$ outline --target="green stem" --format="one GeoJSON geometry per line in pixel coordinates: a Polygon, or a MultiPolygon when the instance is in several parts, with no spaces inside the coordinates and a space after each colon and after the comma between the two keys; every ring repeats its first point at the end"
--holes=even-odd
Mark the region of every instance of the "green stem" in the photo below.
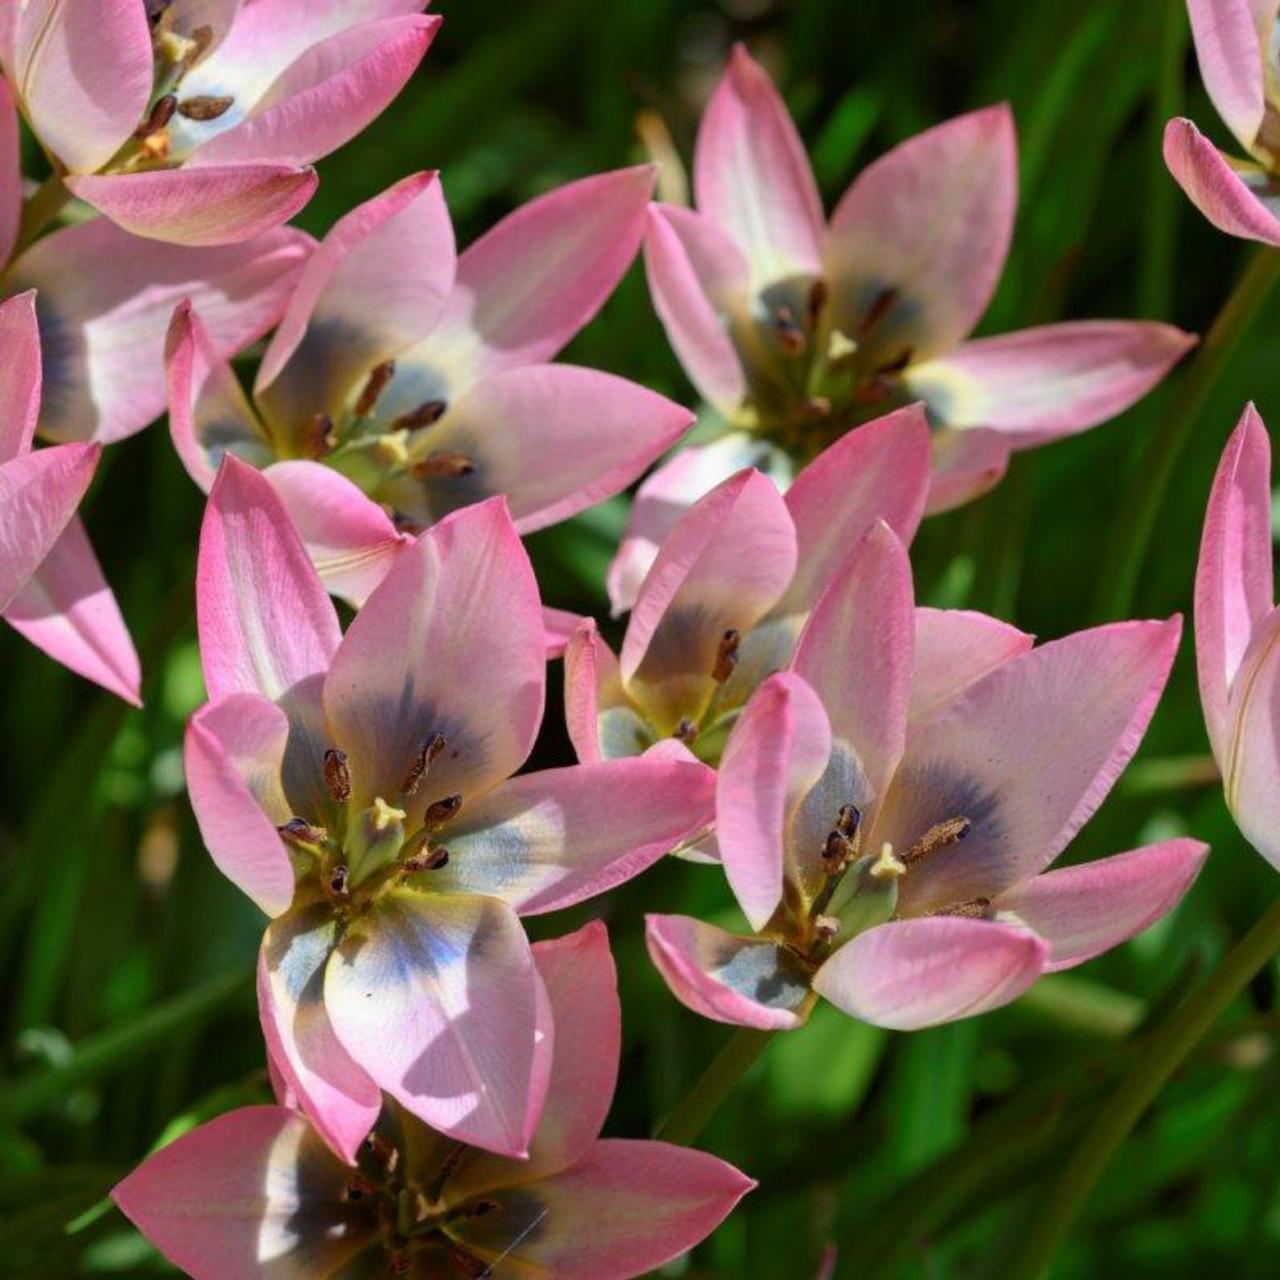
{"type": "Polygon", "coordinates": [[[1235,946],[1204,985],[1155,1032],[1085,1132],[1014,1251],[1011,1265],[1004,1273],[1006,1280],[1036,1280],[1045,1275],[1077,1214],[1122,1142],[1180,1065],[1248,983],[1280,949],[1280,903],[1279,899],[1235,946]]]}
{"type": "Polygon", "coordinates": [[[55,173],[45,180],[23,205],[18,236],[10,258],[16,259],[59,214],[72,198],[72,194],[65,185],[61,176],[55,173]]]}
{"type": "Polygon", "coordinates": [[[1149,440],[1127,499],[1120,507],[1122,514],[1110,560],[1115,570],[1100,583],[1099,600],[1105,618],[1127,617],[1163,498],[1191,432],[1239,342],[1280,275],[1280,252],[1263,246],[1256,250],[1186,369],[1178,390],[1178,401],[1149,440]]]}
{"type": "Polygon", "coordinates": [[[720,1105],[759,1056],[777,1032],[744,1027],[737,1030],[725,1044],[693,1086],[655,1132],[655,1138],[680,1145],[690,1145],[695,1141],[720,1105]]]}

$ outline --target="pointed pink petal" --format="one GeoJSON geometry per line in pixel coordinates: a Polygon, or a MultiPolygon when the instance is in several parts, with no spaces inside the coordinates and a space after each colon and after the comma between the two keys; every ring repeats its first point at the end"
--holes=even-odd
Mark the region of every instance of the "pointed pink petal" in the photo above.
{"type": "Polygon", "coordinates": [[[616,719],[615,711],[633,717],[622,685],[618,661],[592,619],[585,619],[569,640],[564,655],[565,719],[569,736],[579,760],[584,764],[598,762],[612,755],[634,755],[639,753],[642,744],[636,742],[634,750],[610,751],[609,731],[610,721],[616,719]]]}
{"type": "Polygon", "coordinates": [[[1163,153],[1166,166],[1191,201],[1214,226],[1228,234],[1280,246],[1280,195],[1267,172],[1243,162],[1234,162],[1218,150],[1189,120],[1177,118],[1169,121],[1164,134],[1163,153]]]}
{"type": "Polygon", "coordinates": [[[1244,148],[1251,149],[1263,121],[1266,104],[1264,84],[1264,53],[1254,12],[1259,8],[1258,0],[1188,0],[1187,6],[1201,74],[1206,89],[1218,113],[1244,148]]]}
{"type": "Polygon", "coordinates": [[[562,909],[607,891],[639,874],[683,841],[709,825],[714,815],[714,771],[699,763],[640,757],[533,772],[500,784],[472,806],[466,804],[445,835],[451,857],[446,867],[426,874],[423,884],[440,891],[485,895],[503,900],[524,916],[562,909]]]}
{"type": "Polygon", "coordinates": [[[41,143],[73,173],[90,173],[106,163],[129,137],[144,115],[152,88],[153,58],[145,7],[132,0],[105,0],[89,5],[50,0],[26,0],[17,7],[12,48],[6,51],[6,72],[41,143]]]}
{"type": "Polygon", "coordinates": [[[353,1171],[333,1156],[304,1118],[281,1106],[258,1106],[229,1112],[183,1135],[156,1152],[111,1191],[112,1199],[145,1236],[174,1264],[199,1280],[251,1280],[255,1277],[327,1276],[339,1273],[378,1238],[376,1217],[366,1208],[346,1204],[344,1193],[353,1171]]]}
{"type": "Polygon", "coordinates": [[[850,551],[876,522],[883,520],[905,545],[910,543],[921,520],[930,480],[930,435],[922,405],[910,405],[848,432],[800,472],[786,492],[785,501],[796,528],[798,551],[797,572],[775,613],[807,613],[848,557],[850,551]]]}
{"type": "Polygon", "coordinates": [[[1153,388],[1196,340],[1174,327],[1153,322],[1073,321],[968,342],[942,358],[911,367],[905,379],[913,394],[921,395],[938,421],[955,428],[980,427],[1033,436],[1037,441],[1075,433],[1116,416],[1153,388]]]}
{"type": "Polygon", "coordinates": [[[1225,766],[1228,747],[1228,696],[1254,631],[1273,608],[1274,593],[1271,514],[1270,443],[1267,430],[1252,403],[1247,406],[1222,454],[1213,484],[1204,523],[1195,586],[1194,622],[1200,693],[1210,739],[1221,768],[1225,766]]]}
{"type": "Polygon", "coordinates": [[[274,164],[231,165],[173,169],[121,175],[68,177],[67,188],[125,230],[141,237],[192,246],[218,246],[248,240],[285,223],[309,201],[318,181],[314,170],[274,164]]]}
{"type": "Polygon", "coordinates": [[[509,1198],[497,1211],[459,1221],[455,1230],[465,1246],[479,1257],[523,1275],[553,1276],[560,1280],[624,1280],[641,1276],[686,1252],[708,1236],[756,1184],[732,1166],[706,1153],[654,1141],[613,1139],[597,1142],[585,1157],[570,1168],[529,1188],[526,1194],[509,1198]]]}
{"type": "Polygon", "coordinates": [[[378,1118],[382,1103],[378,1084],[346,1050],[335,1031],[326,995],[326,973],[338,941],[338,923],[326,902],[303,905],[272,921],[265,932],[259,956],[257,979],[260,1018],[270,1060],[324,1141],[343,1159],[353,1164],[360,1146],[378,1118]]]}
{"type": "Polygon", "coordinates": [[[325,708],[338,746],[350,755],[355,805],[368,804],[377,795],[419,816],[429,802],[459,792],[468,804],[519,768],[530,751],[542,716],[545,679],[545,638],[536,582],[527,556],[501,498],[450,515],[403,550],[355,618],[332,664],[324,689],[325,708]],[[429,784],[399,801],[400,785],[424,740],[434,733],[444,734],[448,748],[431,766],[429,784]]]}
{"type": "Polygon", "coordinates": [[[787,586],[796,568],[795,532],[785,505],[772,480],[751,470],[730,478],[694,506],[667,539],[640,589],[620,655],[622,678],[632,696],[643,701],[657,728],[670,734],[683,716],[698,720],[717,686],[711,675],[723,635],[729,628],[745,634],[772,608],[787,586]]]}
{"type": "Polygon", "coordinates": [[[947,351],[970,332],[987,307],[1008,255],[1017,197],[1016,139],[1011,111],[1005,103],[951,119],[904,142],[867,167],[852,184],[833,213],[826,255],[836,326],[852,337],[872,312],[878,315],[873,332],[874,347],[889,359],[909,347],[918,360],[947,351]],[[884,297],[889,290],[895,295],[886,308],[884,297]]]}
{"type": "Polygon", "coordinates": [[[538,1016],[540,982],[521,923],[508,906],[491,898],[427,893],[404,887],[381,896],[370,910],[351,921],[325,973],[325,1003],[340,1040],[360,1061],[380,1087],[426,1123],[458,1140],[509,1156],[525,1156],[543,1103],[552,1048],[550,1025],[538,1016]]]}
{"type": "Polygon", "coordinates": [[[0,464],[0,611],[6,608],[52,549],[75,512],[93,476],[100,453],[100,446],[75,444],[38,450],[0,464]]]}
{"type": "Polygon", "coordinates": [[[750,305],[748,268],[737,245],[710,218],[677,206],[659,204],[651,205],[644,247],[645,268],[650,293],[672,346],[699,392],[728,418],[738,409],[746,393],[746,375],[727,326],[728,317],[745,313],[750,305]]]}
{"type": "Polygon", "coordinates": [[[135,706],[141,705],[139,659],[115,599],[101,569],[80,518],[73,516],[42,562],[4,610],[4,619],[28,640],[57,661],[135,706]]]}
{"type": "Polygon", "coordinates": [[[964,841],[936,851],[899,882],[899,911],[913,915],[942,909],[980,897],[991,898],[1044,869],[1093,814],[1137,748],[1162,691],[1180,638],[1180,618],[1162,622],[1125,622],[1078,632],[1006,661],[970,687],[927,724],[914,728],[876,835],[904,850],[937,823],[964,816],[973,824],[964,841]]]}
{"type": "Polygon", "coordinates": [[[374,367],[394,357],[431,331],[453,283],[455,260],[453,230],[436,173],[422,172],[404,179],[340,219],[311,256],[258,371],[254,391],[268,413],[285,430],[295,434],[307,428],[315,412],[344,412],[374,367]]]}
{"type": "Polygon", "coordinates": [[[980,1014],[1014,1001],[1045,971],[1050,946],[1027,930],[983,920],[935,917],[890,922],[862,932],[836,951],[814,976],[814,989],[856,1019],[896,1030],[914,1030],[980,1014]]]}
{"type": "Polygon", "coordinates": [[[972,684],[1002,663],[1031,649],[1035,638],[1010,625],[980,613],[964,610],[946,610],[918,607],[915,616],[915,664],[908,715],[909,724],[920,723],[943,708],[972,684]]]}
{"type": "Polygon", "coordinates": [[[1175,839],[1104,859],[1051,871],[1031,878],[994,902],[999,919],[1030,928],[1051,946],[1046,972],[1073,967],[1127,940],[1172,910],[1191,886],[1208,853],[1208,846],[1192,839],[1175,839]]]}
{"type": "Polygon", "coordinates": [[[274,917],[287,911],[293,899],[295,879],[291,860],[277,828],[293,816],[282,789],[281,778],[289,731],[288,717],[272,702],[254,693],[234,693],[205,705],[189,722],[185,740],[184,765],[189,796],[205,845],[218,868],[268,915],[274,917]]]}
{"type": "Polygon", "coordinates": [[[167,245],[131,236],[102,218],[62,229],[37,241],[11,269],[7,283],[38,289],[37,312],[45,342],[41,433],[52,438],[115,440],[141,430],[164,411],[166,403],[164,356],[166,335],[175,306],[191,299],[208,329],[211,350],[219,359],[231,356],[257,340],[276,322],[310,248],[310,238],[290,228],[271,231],[242,244],[198,249],[167,245]]]}
{"type": "Polygon", "coordinates": [[[0,366],[0,465],[28,452],[31,448],[41,404],[41,347],[36,315],[34,291],[27,291],[0,302],[0,352],[4,353],[0,366]]]}
{"type": "Polygon", "coordinates": [[[952,429],[934,428],[932,438],[934,472],[925,514],[932,515],[951,510],[984,495],[1002,479],[1008,467],[1014,444],[1010,437],[999,432],[980,428],[952,429]]]}
{"type": "Polygon", "coordinates": [[[21,158],[19,119],[12,90],[6,80],[0,77],[0,262],[8,263],[16,242],[21,218],[22,195],[21,158]]]}
{"type": "Polygon", "coordinates": [[[198,166],[259,162],[305,165],[328,155],[364,129],[389,106],[418,67],[441,23],[440,17],[412,14],[353,26],[312,46],[285,70],[242,122],[217,134],[194,153],[192,163],[198,166]]]}
{"type": "Polygon", "coordinates": [[[562,657],[571,639],[579,627],[587,620],[581,615],[569,611],[543,606],[544,631],[547,650],[547,657],[549,661],[562,657]]]}
{"type": "Polygon", "coordinates": [[[790,672],[780,672],[762,683],[738,719],[726,745],[717,776],[716,805],[716,835],[727,878],[753,930],[762,931],[783,899],[786,838],[798,806],[826,769],[832,746],[829,722],[818,696],[802,679],[790,672]]]}
{"type": "Polygon", "coordinates": [[[720,1022],[763,1029],[788,1029],[801,1025],[807,1017],[811,997],[807,976],[787,949],[764,939],[740,937],[688,916],[646,915],[646,939],[649,955],[675,997],[695,1013],[720,1022]]]}
{"type": "Polygon", "coordinates": [[[755,289],[798,276],[817,276],[821,271],[822,206],[804,148],[780,95],[763,70],[740,44],[733,51],[726,72],[706,108],[699,128],[694,163],[694,185],[698,210],[726,231],[735,241],[749,263],[755,289]]]}

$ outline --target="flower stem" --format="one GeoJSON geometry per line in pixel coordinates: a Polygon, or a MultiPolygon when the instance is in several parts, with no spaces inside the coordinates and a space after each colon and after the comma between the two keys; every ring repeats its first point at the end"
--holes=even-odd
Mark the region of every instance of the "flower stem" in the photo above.
{"type": "Polygon", "coordinates": [[[738,1029],[724,1045],[699,1078],[655,1132],[655,1138],[680,1145],[690,1145],[696,1140],[721,1104],[759,1056],[777,1032],[744,1027],[738,1029]]]}
{"type": "Polygon", "coordinates": [[[1122,514],[1109,559],[1114,571],[1100,582],[1099,605],[1104,618],[1127,617],[1163,499],[1188,438],[1237,345],[1280,275],[1280,252],[1264,246],[1254,251],[1248,264],[1187,367],[1178,390],[1178,401],[1149,440],[1126,501],[1120,507],[1122,514]]]}
{"type": "Polygon", "coordinates": [[[1206,983],[1154,1032],[1110,1097],[1106,1100],[1066,1162],[1044,1202],[1031,1217],[1029,1227],[1015,1247],[1005,1280],[1036,1280],[1045,1275],[1076,1216],[1114,1154],[1161,1089],[1233,1000],[1280,948],[1280,903],[1279,899],[1228,954],[1206,983]]]}
{"type": "Polygon", "coordinates": [[[55,173],[45,180],[30,198],[23,203],[18,235],[10,259],[16,259],[58,215],[73,197],[65,185],[61,176],[55,173]]]}

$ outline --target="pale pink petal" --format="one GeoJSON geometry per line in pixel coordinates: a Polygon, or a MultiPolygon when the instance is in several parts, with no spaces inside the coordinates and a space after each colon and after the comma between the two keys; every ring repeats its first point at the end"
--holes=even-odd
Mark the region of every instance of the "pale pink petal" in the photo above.
{"type": "Polygon", "coordinates": [[[1029,650],[1035,641],[1033,637],[1008,624],[978,612],[917,607],[915,618],[915,664],[908,715],[909,723],[918,724],[942,709],[972,684],[1002,663],[1029,650]]]}
{"type": "Polygon", "coordinates": [[[1222,454],[1212,487],[1202,535],[1195,586],[1195,638],[1201,700],[1210,739],[1221,767],[1225,762],[1228,745],[1228,695],[1254,630],[1272,610],[1274,595],[1271,512],[1270,442],[1266,427],[1252,404],[1247,406],[1222,454]]]}
{"type": "Polygon", "coordinates": [[[582,1160],[552,1177],[531,1186],[525,1194],[508,1198],[497,1211],[461,1219],[455,1230],[467,1249],[481,1258],[520,1275],[554,1276],[559,1280],[625,1280],[643,1275],[684,1253],[712,1233],[755,1183],[730,1165],[703,1152],[654,1141],[613,1139],[597,1142],[582,1160]]]}
{"type": "Polygon", "coordinates": [[[582,615],[550,607],[544,605],[542,609],[548,661],[562,657],[571,639],[580,626],[587,620],[582,615]]]}
{"type": "Polygon", "coordinates": [[[747,315],[750,305],[748,268],[739,248],[712,219],[676,205],[651,205],[644,247],[646,275],[653,302],[675,352],[702,396],[729,418],[739,409],[747,390],[746,376],[728,327],[730,317],[747,315]]]}
{"type": "Polygon", "coordinates": [[[998,919],[1030,928],[1050,945],[1046,972],[1073,967],[1127,940],[1172,910],[1191,886],[1208,853],[1208,846],[1191,839],[1176,839],[1099,860],[1056,870],[1036,876],[997,899],[992,905],[998,919]]]}
{"type": "Polygon", "coordinates": [[[1259,7],[1258,0],[1188,0],[1187,6],[1201,75],[1209,95],[1220,116],[1246,150],[1251,149],[1263,121],[1266,105],[1264,78],[1264,52],[1254,11],[1259,7]]]}
{"type": "Polygon", "coordinates": [[[4,353],[0,366],[0,465],[28,452],[31,448],[41,404],[41,347],[35,307],[36,299],[34,291],[27,291],[0,302],[0,352],[4,353]]]}
{"type": "MultiPolygon", "coordinates": [[[[617,658],[599,632],[595,621],[587,618],[571,637],[566,647],[564,657],[565,720],[569,736],[579,760],[583,763],[599,762],[608,756],[606,723],[601,719],[617,709],[628,712],[628,704],[622,684],[617,658]]],[[[634,755],[644,748],[638,741],[634,749],[612,754],[634,755]]]]}
{"type": "Polygon", "coordinates": [[[807,613],[848,557],[851,549],[877,521],[884,521],[905,545],[909,545],[921,520],[930,481],[930,435],[922,405],[912,405],[879,418],[845,434],[799,473],[786,492],[785,501],[796,529],[798,554],[797,571],[784,597],[775,608],[775,613],[807,613]]]}
{"type": "Polygon", "coordinates": [[[5,609],[39,566],[61,536],[92,479],[100,453],[99,445],[60,445],[28,453],[0,464],[0,610],[5,609]]]}
{"type": "Polygon", "coordinates": [[[953,428],[984,427],[1039,441],[1079,432],[1118,415],[1154,387],[1197,339],[1171,326],[1152,322],[1072,321],[964,343],[945,357],[909,368],[904,380],[912,393],[925,399],[935,419],[953,428]]]}
{"type": "Polygon", "coordinates": [[[1011,111],[1005,103],[951,119],[904,142],[867,167],[852,184],[832,215],[826,257],[836,326],[890,361],[909,348],[917,360],[946,352],[968,334],[985,311],[1003,268],[1011,239],[1017,195],[1016,139],[1011,111]]]}
{"type": "Polygon", "coordinates": [[[427,893],[403,887],[379,897],[373,907],[351,920],[325,973],[325,1003],[340,1040],[387,1093],[428,1124],[455,1139],[509,1156],[525,1156],[543,1104],[552,1049],[550,1021],[540,1018],[540,982],[522,925],[508,906],[491,898],[427,893]]]}
{"type": "Polygon", "coordinates": [[[261,337],[277,320],[310,250],[310,238],[288,227],[271,231],[242,244],[196,249],[139,239],[102,218],[61,229],[37,241],[12,267],[6,284],[38,289],[37,312],[44,341],[44,398],[39,429],[52,438],[117,440],[141,429],[165,411],[166,401],[164,354],[167,331],[176,305],[190,299],[207,328],[211,352],[219,358],[230,357],[261,337]]]}
{"type": "Polygon", "coordinates": [[[786,837],[798,806],[826,769],[832,746],[829,722],[817,694],[802,679],[790,672],[779,672],[759,687],[736,723],[722,755],[716,786],[716,835],[727,878],[752,928],[762,931],[783,899],[786,837]]]}
{"type": "Polygon", "coordinates": [[[313,169],[273,164],[231,165],[157,170],[135,174],[68,177],[67,188],[125,230],[141,237],[192,246],[218,246],[248,240],[285,223],[308,202],[319,181],[313,169]]]}
{"type": "Polygon", "coordinates": [[[428,803],[458,792],[467,804],[516,771],[530,751],[542,716],[545,679],[545,639],[538,593],[530,562],[501,499],[495,499],[451,515],[403,549],[354,620],[335,658],[323,692],[326,710],[337,744],[350,755],[355,804],[369,804],[377,795],[419,816],[428,803]],[[416,794],[398,800],[400,784],[428,737],[442,733],[447,745],[416,794]]]}
{"type": "Polygon", "coordinates": [[[1093,814],[1137,748],[1162,691],[1180,638],[1180,620],[1117,623],[1069,635],[1002,663],[925,724],[914,728],[875,835],[904,851],[938,823],[966,817],[972,825],[963,841],[934,851],[899,882],[899,911],[912,915],[940,910],[978,898],[992,898],[1046,867],[1093,814]]]}
{"type": "Polygon", "coordinates": [[[212,491],[201,531],[196,583],[198,628],[206,685],[213,700],[237,691],[256,692],[276,701],[309,679],[327,670],[342,638],[335,610],[278,496],[263,475],[230,455],[224,461],[212,491]]]}
{"type": "Polygon", "coordinates": [[[699,128],[694,163],[694,185],[697,208],[731,236],[749,263],[755,289],[798,276],[816,276],[821,272],[822,205],[802,142],[775,86],[741,44],[734,48],[726,72],[706,108],[699,128]]]}
{"type": "Polygon", "coordinates": [[[12,90],[6,80],[0,77],[0,262],[7,263],[15,245],[21,220],[22,188],[19,119],[12,90]]]}
{"type": "Polygon", "coordinates": [[[474,805],[466,804],[443,836],[451,855],[446,867],[422,873],[421,883],[434,891],[489,895],[508,903],[523,916],[561,909],[608,891],[632,878],[713,821],[715,772],[700,763],[640,757],[528,773],[498,785],[474,805]]]}
{"type": "Polygon", "coordinates": [[[767,1030],[794,1028],[806,1020],[811,1002],[808,975],[787,949],[764,939],[740,937],[690,917],[669,915],[647,915],[646,940],[649,955],[676,999],[697,1014],[721,1022],[767,1030]]]}
{"type": "Polygon", "coordinates": [[[933,432],[933,476],[926,508],[927,516],[954,509],[983,495],[998,483],[1007,470],[1013,449],[1011,437],[997,431],[970,428],[962,430],[935,428],[933,432]]]}
{"type": "Polygon", "coordinates": [[[1225,233],[1274,245],[1280,245],[1280,192],[1267,172],[1255,166],[1233,161],[1217,149],[1188,119],[1176,118],[1169,122],[1164,133],[1163,154],[1169,171],[1192,202],[1213,225],[1225,233]]]}
{"type": "Polygon", "coordinates": [[[298,906],[270,923],[262,940],[257,973],[259,1012],[269,1057],[284,1082],[325,1142],[343,1159],[353,1164],[360,1146],[379,1116],[382,1100],[378,1084],[347,1052],[336,1033],[326,1001],[326,973],[338,941],[338,922],[327,902],[322,901],[298,906]]]}
{"type": "Polygon", "coordinates": [[[80,519],[74,515],[37,569],[4,610],[4,619],[28,640],[57,661],[135,706],[141,705],[139,659],[115,599],[101,569],[80,519]]]}
{"type": "Polygon", "coordinates": [[[787,586],[796,568],[795,533],[787,508],[771,479],[749,470],[727,480],[694,506],[668,537],[640,589],[620,655],[622,679],[632,696],[643,703],[657,729],[668,735],[683,717],[698,721],[717,686],[712,676],[722,638],[729,629],[744,634],[772,608],[787,586]]]}
{"type": "Polygon", "coordinates": [[[838,949],[814,976],[814,990],[860,1021],[897,1030],[915,1030],[980,1014],[1014,1001],[1046,970],[1049,945],[1025,929],[975,919],[936,917],[892,922],[869,929],[838,949]]]}
{"type": "Polygon", "coordinates": [[[184,1134],[150,1156],[110,1192],[113,1200],[154,1246],[174,1264],[198,1280],[267,1280],[336,1275],[379,1238],[374,1204],[349,1202],[344,1194],[353,1170],[334,1157],[304,1118],[281,1106],[258,1106],[231,1111],[184,1134]]]}
{"type": "Polygon", "coordinates": [[[6,50],[6,73],[40,142],[72,173],[90,173],[106,163],[129,137],[143,116],[152,89],[153,57],[145,6],[133,0],[99,0],[95,4],[67,3],[62,0],[25,0],[16,6],[11,49],[6,50]]]}

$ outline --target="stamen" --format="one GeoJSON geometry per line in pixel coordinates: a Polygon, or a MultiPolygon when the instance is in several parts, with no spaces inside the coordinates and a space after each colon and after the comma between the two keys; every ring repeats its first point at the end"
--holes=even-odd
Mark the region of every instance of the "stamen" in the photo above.
{"type": "Polygon", "coordinates": [[[396,1146],[384,1135],[375,1132],[368,1135],[364,1143],[367,1150],[372,1157],[378,1164],[389,1172],[393,1172],[399,1163],[399,1152],[396,1146]]]}
{"type": "Polygon", "coordinates": [[[836,917],[828,915],[819,915],[814,920],[814,929],[819,941],[828,942],[840,931],[840,920],[836,917]]]}
{"type": "Polygon", "coordinates": [[[400,785],[399,791],[406,796],[415,794],[433,762],[444,750],[447,744],[443,734],[435,732],[423,739],[413,760],[400,785]]]}
{"type": "Polygon", "coordinates": [[[411,474],[417,479],[444,478],[453,479],[469,475],[477,471],[476,463],[466,454],[456,451],[437,451],[411,466],[411,474]]]}
{"type": "Polygon", "coordinates": [[[797,357],[803,353],[806,345],[806,338],[804,332],[796,322],[790,306],[780,305],[774,310],[773,319],[776,338],[785,355],[797,357]]]}
{"type": "Polygon", "coordinates": [[[861,826],[862,816],[860,809],[852,804],[843,804],[838,811],[835,830],[850,841],[855,839],[861,826]]]}
{"type": "Polygon", "coordinates": [[[886,288],[877,295],[859,322],[857,336],[864,339],[871,331],[892,309],[899,299],[899,291],[893,288],[886,288]]]}
{"type": "Polygon", "coordinates": [[[326,750],[323,760],[323,773],[326,787],[334,801],[343,805],[350,799],[352,788],[351,776],[346,752],[336,748],[326,750]]]}
{"type": "Polygon", "coordinates": [[[720,641],[712,671],[712,678],[718,683],[723,683],[729,679],[737,664],[737,654],[741,640],[741,634],[736,628],[725,629],[720,641]]]}
{"type": "Polygon", "coordinates": [[[424,841],[422,849],[404,861],[401,868],[404,873],[411,874],[423,871],[431,871],[443,869],[448,863],[450,859],[450,853],[448,849],[441,847],[433,850],[428,849],[424,841]]]}
{"type": "Polygon", "coordinates": [[[808,318],[811,327],[815,326],[830,297],[830,288],[824,278],[818,278],[813,283],[810,289],[808,299],[808,318]]]}
{"type": "Polygon", "coordinates": [[[441,418],[447,409],[447,401],[437,399],[424,402],[415,409],[400,416],[393,421],[390,427],[392,431],[402,429],[412,431],[432,425],[441,418]]]}
{"type": "Polygon", "coordinates": [[[355,414],[359,417],[365,417],[372,411],[380,395],[395,374],[395,360],[386,360],[373,368],[355,405],[355,414]]]}
{"type": "Polygon", "coordinates": [[[433,827],[442,825],[455,817],[462,807],[462,796],[455,793],[428,806],[424,816],[425,825],[433,827]]]}
{"type": "Polygon", "coordinates": [[[307,852],[314,852],[325,844],[328,835],[325,828],[312,825],[299,817],[294,817],[277,829],[282,839],[291,846],[307,852]]]}
{"type": "Polygon", "coordinates": [[[972,829],[972,822],[967,817],[954,817],[932,826],[911,846],[902,855],[902,861],[906,867],[910,867],[940,850],[965,839],[972,829]]]}
{"type": "Polygon", "coordinates": [[[970,918],[984,918],[991,904],[988,897],[976,897],[950,906],[933,914],[939,916],[970,918]]]}
{"type": "Polygon", "coordinates": [[[349,896],[348,883],[349,872],[346,865],[339,864],[331,871],[328,887],[331,894],[338,898],[345,898],[349,896]]]}
{"type": "Polygon", "coordinates": [[[689,745],[695,741],[698,735],[698,727],[689,717],[684,717],[679,722],[672,736],[677,740],[689,745]]]}
{"type": "Polygon", "coordinates": [[[370,1196],[376,1194],[377,1188],[371,1181],[362,1177],[354,1177],[346,1183],[343,1192],[344,1199],[351,1202],[359,1202],[370,1196]]]}
{"type": "Polygon", "coordinates": [[[177,97],[172,94],[165,94],[154,103],[150,112],[134,133],[135,138],[144,139],[164,128],[170,121],[177,106],[177,97]]]}
{"type": "Polygon", "coordinates": [[[830,418],[832,411],[832,403],[828,397],[818,395],[809,397],[804,401],[804,407],[809,416],[823,419],[830,418]]]}
{"type": "Polygon", "coordinates": [[[304,451],[310,459],[319,459],[331,452],[338,443],[332,418],[327,413],[318,413],[313,416],[304,441],[304,451]]]}
{"type": "Polygon", "coordinates": [[[907,346],[894,358],[878,367],[877,376],[882,378],[892,376],[901,373],[911,362],[915,351],[911,346],[907,346]]]}
{"type": "Polygon", "coordinates": [[[821,856],[827,876],[838,876],[858,855],[857,838],[861,823],[861,811],[854,805],[846,802],[838,811],[834,828],[829,832],[821,856]]]}
{"type": "Polygon", "coordinates": [[[220,118],[233,104],[235,98],[228,96],[201,95],[186,99],[177,105],[178,113],[188,119],[203,122],[220,118]]]}
{"type": "Polygon", "coordinates": [[[393,1277],[409,1275],[412,1265],[412,1258],[407,1250],[400,1248],[395,1248],[388,1253],[387,1264],[387,1275],[393,1277]]]}

